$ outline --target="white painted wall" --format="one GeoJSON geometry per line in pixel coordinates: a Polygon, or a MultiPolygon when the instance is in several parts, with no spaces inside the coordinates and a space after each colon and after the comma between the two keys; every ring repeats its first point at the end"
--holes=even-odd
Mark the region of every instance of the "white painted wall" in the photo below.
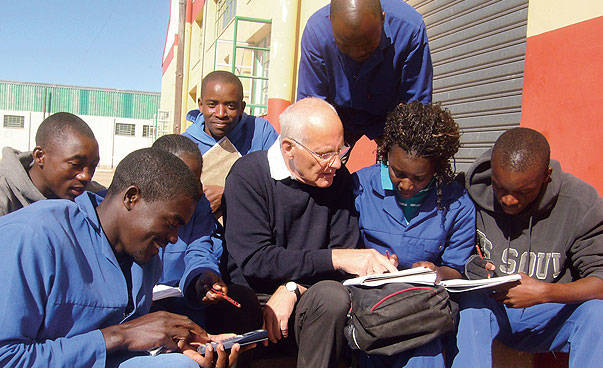
{"type": "MultiPolygon", "coordinates": [[[[81,117],[92,129],[99,144],[99,153],[100,157],[99,168],[114,168],[124,156],[137,149],[148,147],[153,143],[153,136],[149,137],[142,137],[144,125],[155,126],[155,120],[134,119],[82,115],[81,117]],[[128,136],[114,135],[115,128],[114,127],[115,123],[120,123],[135,124],[135,136],[128,136]]],[[[42,121],[43,112],[20,111],[0,110],[0,147],[9,146],[22,151],[32,150],[35,146],[35,135],[38,128],[42,121]],[[4,115],[13,115],[24,116],[24,128],[4,128],[4,115]]]]}

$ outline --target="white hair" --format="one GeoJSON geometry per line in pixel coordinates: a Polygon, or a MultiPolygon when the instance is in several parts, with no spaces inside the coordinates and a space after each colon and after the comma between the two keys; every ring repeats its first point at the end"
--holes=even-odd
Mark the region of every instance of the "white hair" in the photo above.
{"type": "Polygon", "coordinates": [[[281,114],[279,118],[281,129],[280,139],[289,137],[305,143],[306,142],[305,129],[308,122],[308,117],[315,109],[316,105],[328,106],[336,115],[337,113],[336,109],[329,103],[318,97],[307,97],[287,107],[281,114]]]}

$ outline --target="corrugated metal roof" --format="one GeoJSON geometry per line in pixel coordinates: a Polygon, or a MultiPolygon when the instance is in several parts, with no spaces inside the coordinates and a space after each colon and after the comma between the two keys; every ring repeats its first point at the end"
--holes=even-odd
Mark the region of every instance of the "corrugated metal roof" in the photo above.
{"type": "Polygon", "coordinates": [[[7,110],[44,112],[45,93],[47,107],[46,111],[52,113],[62,111],[68,112],[78,115],[104,116],[140,119],[153,119],[158,110],[160,103],[160,94],[153,92],[136,91],[83,87],[34,83],[6,81],[0,81],[0,109],[7,110]]]}

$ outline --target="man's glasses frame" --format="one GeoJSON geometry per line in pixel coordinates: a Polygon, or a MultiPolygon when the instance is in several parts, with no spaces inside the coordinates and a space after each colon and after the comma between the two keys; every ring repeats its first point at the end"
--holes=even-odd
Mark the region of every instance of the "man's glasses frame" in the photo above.
{"type": "Polygon", "coordinates": [[[287,138],[291,140],[309,152],[320,162],[326,163],[328,165],[332,164],[336,156],[339,156],[340,159],[344,157],[349,151],[350,147],[346,145],[342,146],[338,151],[334,152],[318,153],[310,149],[303,144],[292,137],[287,138]]]}

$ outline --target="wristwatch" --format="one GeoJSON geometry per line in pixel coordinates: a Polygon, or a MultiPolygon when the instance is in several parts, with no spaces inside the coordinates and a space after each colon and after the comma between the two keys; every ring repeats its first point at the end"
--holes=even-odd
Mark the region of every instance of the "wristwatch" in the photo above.
{"type": "Polygon", "coordinates": [[[286,290],[295,294],[298,301],[300,299],[301,295],[298,285],[295,282],[291,281],[290,281],[285,284],[285,286],[286,290]]]}

